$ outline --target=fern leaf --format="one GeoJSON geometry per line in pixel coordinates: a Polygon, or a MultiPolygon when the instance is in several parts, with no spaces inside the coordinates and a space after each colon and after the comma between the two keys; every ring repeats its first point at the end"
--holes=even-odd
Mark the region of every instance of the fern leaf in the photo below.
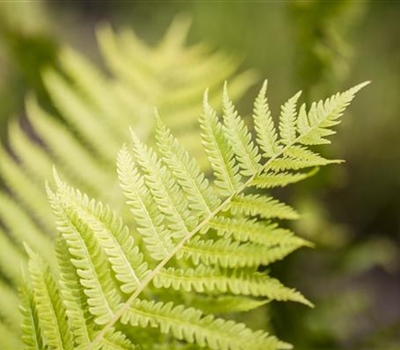
{"type": "Polygon", "coordinates": [[[368,84],[370,82],[365,82],[354,87],[342,93],[337,93],[324,101],[320,101],[312,104],[310,110],[307,115],[304,106],[301,108],[297,125],[298,131],[300,135],[299,142],[305,145],[313,145],[331,143],[325,137],[335,133],[331,128],[339,123],[339,119],[342,115],[345,109],[352,100],[357,92],[368,84]]]}
{"type": "Polygon", "coordinates": [[[255,101],[254,105],[253,114],[254,124],[257,135],[257,141],[261,149],[264,153],[263,156],[268,158],[273,156],[279,152],[280,148],[278,144],[278,138],[270,110],[268,104],[266,96],[267,85],[267,81],[265,81],[255,101]]]}
{"type": "Polygon", "coordinates": [[[242,324],[215,318],[211,315],[205,316],[198,310],[192,308],[186,309],[182,305],[174,306],[172,302],[166,304],[159,302],[140,300],[136,299],[131,306],[123,315],[121,319],[121,323],[129,323],[133,326],[147,327],[149,326],[158,327],[162,333],[171,333],[176,338],[191,343],[195,342],[202,347],[219,350],[243,350],[247,349],[262,350],[274,349],[287,346],[286,344],[279,341],[274,337],[270,336],[266,333],[260,331],[254,332],[247,328],[242,324]]]}
{"type": "Polygon", "coordinates": [[[251,134],[249,132],[242,118],[240,117],[228,95],[227,85],[226,82],[224,86],[223,99],[224,123],[223,130],[230,145],[241,168],[241,174],[244,176],[251,176],[259,171],[260,166],[259,162],[261,157],[259,153],[258,147],[254,145],[251,134]]]}
{"type": "Polygon", "coordinates": [[[273,159],[268,166],[268,170],[272,170],[276,172],[287,170],[297,170],[305,168],[322,166],[330,164],[337,164],[343,162],[340,160],[333,160],[327,159],[314,152],[313,152],[302,146],[293,145],[285,150],[283,158],[273,159]]]}
{"type": "Polygon", "coordinates": [[[188,258],[197,266],[200,262],[206,265],[218,265],[224,268],[234,268],[253,267],[261,265],[268,265],[275,261],[280,260],[300,247],[298,245],[294,245],[273,246],[251,243],[246,243],[240,244],[239,242],[228,239],[208,240],[202,240],[197,237],[195,237],[184,246],[176,255],[177,259],[188,258]]]}
{"type": "Polygon", "coordinates": [[[145,185],[143,177],[139,173],[133,162],[133,158],[125,145],[119,152],[117,162],[118,172],[121,186],[124,192],[136,221],[138,225],[138,231],[143,236],[143,240],[152,256],[155,260],[161,260],[173,249],[173,244],[168,230],[164,227],[162,215],[159,213],[148,189],[145,185]]]}
{"type": "Polygon", "coordinates": [[[143,262],[143,256],[139,251],[138,247],[134,245],[134,240],[128,229],[123,223],[121,219],[116,216],[108,206],[103,206],[101,202],[97,202],[89,199],[86,195],[83,195],[78,191],[66,187],[65,184],[60,184],[58,190],[63,199],[63,204],[76,214],[80,222],[93,232],[94,237],[98,240],[107,255],[113,270],[118,281],[121,282],[121,290],[125,293],[130,293],[134,291],[148,271],[147,264],[143,262]]]}
{"type": "Polygon", "coordinates": [[[262,222],[257,222],[257,219],[237,218],[231,218],[220,216],[210,221],[210,227],[216,231],[218,235],[227,238],[231,236],[237,241],[259,243],[265,246],[295,246],[298,248],[302,246],[309,246],[312,244],[295,235],[290,230],[279,228],[277,224],[266,224],[262,222]]]}
{"type": "Polygon", "coordinates": [[[281,109],[281,113],[279,119],[279,128],[280,132],[281,142],[286,145],[292,143],[296,138],[296,114],[297,116],[296,107],[297,101],[300,96],[301,92],[298,92],[283,105],[281,109]]]}
{"type": "MultiPolygon", "coordinates": [[[[29,289],[25,281],[21,286],[20,290],[20,294],[22,303],[20,309],[23,319],[21,326],[22,334],[22,340],[25,346],[24,347],[25,350],[42,350],[44,349],[40,326],[38,318],[37,309],[32,290],[29,289]]],[[[5,334],[2,331],[1,334],[5,334]]]]}
{"type": "Polygon", "coordinates": [[[204,97],[204,111],[200,118],[200,125],[203,131],[202,136],[204,147],[207,153],[216,178],[215,183],[222,195],[231,196],[241,186],[241,178],[239,174],[239,167],[235,163],[232,149],[224,136],[223,129],[218,120],[216,113],[209,104],[207,91],[204,97]]]}
{"type": "Polygon", "coordinates": [[[120,301],[116,287],[114,286],[107,260],[96,239],[93,239],[93,232],[84,224],[79,219],[76,214],[65,205],[62,193],[56,194],[47,189],[54,214],[57,219],[58,229],[67,243],[70,251],[73,257],[72,261],[77,271],[80,278],[80,283],[84,287],[85,293],[88,297],[89,311],[96,317],[95,322],[100,325],[108,322],[113,315],[120,301]]]}
{"type": "Polygon", "coordinates": [[[69,323],[73,332],[75,345],[76,349],[81,350],[86,349],[89,343],[90,343],[95,332],[95,324],[93,321],[93,317],[88,311],[89,306],[86,301],[86,297],[84,293],[84,289],[79,281],[79,277],[71,261],[72,257],[68,250],[68,246],[63,238],[59,235],[56,245],[58,263],[60,270],[60,291],[65,305],[69,323]]]}
{"type": "Polygon", "coordinates": [[[280,172],[276,172],[264,174],[257,176],[252,180],[251,185],[260,188],[267,188],[284,187],[290,184],[298,182],[303,180],[316,174],[318,167],[306,173],[300,173],[280,172]]]}
{"type": "Polygon", "coordinates": [[[175,178],[167,168],[162,164],[153,150],[142,143],[132,131],[133,148],[137,163],[143,168],[146,185],[149,189],[160,211],[165,215],[169,222],[168,226],[174,238],[183,238],[196,226],[197,221],[188,209],[188,203],[182,191],[175,178]]]}
{"type": "Polygon", "coordinates": [[[279,281],[268,276],[258,273],[252,274],[240,273],[232,271],[217,270],[200,265],[194,269],[176,269],[172,268],[164,269],[159,273],[153,281],[154,285],[158,288],[172,288],[176,290],[182,290],[187,292],[194,291],[198,293],[208,293],[217,291],[223,293],[230,293],[236,295],[245,295],[257,297],[265,297],[271,300],[289,300],[296,301],[310,305],[310,303],[298,292],[283,286],[279,281]]]}
{"type": "Polygon", "coordinates": [[[268,219],[273,218],[286,219],[290,219],[292,220],[300,218],[298,214],[294,209],[287,205],[282,203],[277,200],[270,197],[265,198],[259,195],[245,195],[241,194],[234,197],[230,203],[229,208],[233,214],[238,214],[249,215],[254,216],[259,215],[263,218],[268,219]]]}
{"type": "Polygon", "coordinates": [[[73,342],[70,329],[66,319],[66,311],[57,287],[56,282],[48,267],[44,263],[37,254],[27,247],[26,248],[30,258],[29,263],[29,270],[32,281],[32,285],[37,311],[42,333],[43,341],[50,347],[61,350],[73,349],[73,342]]]}
{"type": "Polygon", "coordinates": [[[204,217],[210,215],[212,211],[216,209],[220,203],[219,198],[213,193],[205,176],[201,171],[194,159],[191,159],[188,153],[171,134],[170,130],[164,125],[158,116],[157,121],[156,136],[161,154],[163,155],[163,160],[176,177],[179,184],[185,193],[188,199],[190,208],[204,217]]]}

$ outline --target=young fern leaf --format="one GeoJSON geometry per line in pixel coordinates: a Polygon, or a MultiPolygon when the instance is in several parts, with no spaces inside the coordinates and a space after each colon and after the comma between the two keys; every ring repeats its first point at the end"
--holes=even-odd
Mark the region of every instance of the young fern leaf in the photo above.
{"type": "Polygon", "coordinates": [[[63,205],[74,213],[81,224],[85,225],[92,232],[107,255],[112,268],[114,270],[116,279],[121,283],[121,290],[125,293],[130,293],[134,291],[144,277],[148,270],[147,264],[143,261],[143,255],[139,252],[139,248],[134,245],[134,240],[128,229],[116,215],[108,206],[103,206],[101,202],[97,202],[89,199],[86,195],[67,187],[56,175],[56,179],[58,187],[58,192],[62,198],[63,205]]]}
{"type": "Polygon", "coordinates": [[[255,273],[252,275],[237,272],[234,270],[228,270],[211,268],[200,265],[194,269],[186,269],[188,270],[170,268],[162,270],[155,278],[153,282],[156,287],[161,288],[172,288],[176,290],[182,290],[187,292],[194,291],[198,293],[230,293],[234,295],[249,295],[255,297],[265,297],[271,300],[282,300],[286,301],[290,300],[300,302],[310,306],[311,304],[298,292],[282,285],[279,281],[275,279],[260,273],[255,273]]]}
{"type": "MultiPolygon", "coordinates": [[[[40,324],[41,336],[46,345],[54,349],[61,350],[73,350],[73,340],[68,322],[67,321],[65,308],[55,280],[50,270],[36,253],[26,246],[30,258],[29,265],[29,269],[34,297],[36,305],[37,314],[40,324]]],[[[41,341],[37,338],[36,345],[41,341]]],[[[35,327],[37,331],[37,325],[31,325],[35,327]]],[[[32,314],[33,310],[28,311],[32,314]]]]}
{"type": "Polygon", "coordinates": [[[224,86],[223,99],[224,125],[223,130],[230,145],[240,166],[242,176],[251,176],[256,173],[257,173],[260,166],[260,157],[258,147],[254,145],[251,134],[249,132],[242,118],[240,117],[228,95],[227,85],[226,82],[224,86]]]}
{"type": "Polygon", "coordinates": [[[156,137],[160,151],[163,157],[163,160],[177,179],[178,182],[188,199],[190,209],[197,212],[200,217],[205,217],[211,214],[220,204],[220,200],[212,191],[207,180],[194,159],[191,159],[188,153],[180,144],[177,139],[172,136],[171,132],[163,123],[157,114],[156,137]]]}
{"type": "Polygon", "coordinates": [[[255,177],[251,184],[253,186],[260,188],[267,188],[284,187],[290,184],[298,182],[303,180],[316,174],[319,168],[315,168],[307,173],[301,173],[279,172],[260,175],[255,177]]]}
{"type": "Polygon", "coordinates": [[[27,282],[25,280],[19,290],[22,304],[21,303],[20,309],[23,319],[21,326],[22,334],[22,340],[24,344],[24,349],[29,350],[41,350],[44,348],[43,343],[38,317],[36,305],[33,294],[33,291],[27,286],[27,282]]]}
{"type": "Polygon", "coordinates": [[[254,103],[253,116],[255,129],[257,133],[257,142],[259,146],[263,152],[263,156],[267,158],[272,157],[279,152],[280,147],[277,142],[278,138],[270,110],[268,104],[266,96],[267,86],[267,81],[265,80],[263,85],[254,103]]]}
{"type": "Polygon", "coordinates": [[[111,273],[105,253],[101,248],[99,244],[86,224],[81,222],[77,214],[68,204],[68,196],[66,192],[65,184],[59,182],[59,192],[54,193],[47,187],[49,199],[56,217],[58,229],[66,242],[73,257],[72,262],[76,269],[85,293],[88,297],[87,301],[89,306],[89,310],[95,317],[95,322],[100,325],[105,324],[111,319],[121,300],[113,281],[111,277],[111,273]]]}
{"type": "Polygon", "coordinates": [[[300,247],[303,246],[309,246],[312,244],[305,240],[294,235],[290,230],[279,228],[277,224],[266,223],[262,222],[257,222],[257,219],[239,218],[230,218],[219,216],[210,221],[210,227],[216,231],[217,235],[227,238],[231,236],[237,241],[246,242],[259,243],[269,247],[276,246],[285,246],[292,245],[300,247]]]}
{"type": "Polygon", "coordinates": [[[239,173],[239,166],[235,162],[233,151],[224,134],[223,129],[219,121],[216,113],[210,105],[208,101],[208,92],[205,92],[203,104],[204,109],[199,121],[202,129],[202,135],[203,145],[207,153],[216,178],[215,183],[221,195],[225,196],[229,196],[235,193],[241,186],[241,177],[239,173]]]}
{"type": "Polygon", "coordinates": [[[340,123],[339,119],[342,115],[345,109],[352,100],[357,92],[368,84],[370,82],[365,82],[354,87],[342,93],[338,93],[324,101],[320,101],[317,103],[313,103],[308,113],[305,112],[305,106],[303,105],[300,111],[297,124],[298,131],[301,136],[299,142],[305,145],[314,145],[330,143],[330,141],[326,139],[326,137],[335,133],[331,128],[340,123]]]}
{"type": "Polygon", "coordinates": [[[297,102],[302,92],[298,92],[284,104],[281,108],[281,113],[279,118],[279,122],[280,138],[281,136],[280,142],[284,144],[284,145],[288,145],[294,142],[296,138],[296,113],[297,115],[296,108],[297,102]]]}
{"type": "Polygon", "coordinates": [[[156,203],[154,202],[149,190],[145,185],[145,182],[134,163],[133,158],[125,145],[119,152],[117,162],[118,173],[121,186],[128,200],[128,204],[134,216],[138,226],[138,231],[142,236],[147,248],[150,253],[152,258],[156,260],[161,260],[173,249],[173,244],[169,232],[165,227],[163,221],[163,216],[158,210],[156,203]]]}
{"type": "Polygon", "coordinates": [[[142,143],[132,131],[133,149],[137,163],[140,165],[144,175],[145,182],[151,193],[161,213],[169,220],[167,225],[170,231],[170,235],[177,239],[181,239],[186,236],[197,225],[197,221],[191,214],[188,203],[181,188],[173,175],[167,168],[158,158],[155,152],[150,148],[142,143]]]}
{"type": "Polygon", "coordinates": [[[276,200],[271,197],[264,197],[259,195],[255,195],[249,194],[247,195],[241,194],[234,197],[230,203],[229,210],[234,214],[241,214],[247,216],[254,216],[258,215],[265,219],[269,219],[273,218],[293,220],[299,218],[299,214],[295,210],[289,206],[276,200]]]}
{"type": "Polygon", "coordinates": [[[280,341],[264,332],[253,332],[243,324],[227,321],[220,318],[215,318],[211,315],[205,316],[198,310],[191,308],[186,309],[181,305],[175,306],[171,302],[165,304],[161,302],[147,301],[136,299],[125,313],[123,314],[121,319],[122,323],[129,323],[133,326],[145,327],[152,326],[159,327],[162,333],[170,333],[177,339],[197,344],[201,347],[206,347],[217,350],[234,350],[257,349],[269,350],[290,348],[287,344],[280,341]]]}

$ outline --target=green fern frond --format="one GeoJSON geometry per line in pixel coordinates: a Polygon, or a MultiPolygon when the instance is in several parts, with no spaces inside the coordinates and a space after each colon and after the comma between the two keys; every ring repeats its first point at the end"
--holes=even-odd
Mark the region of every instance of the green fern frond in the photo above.
{"type": "Polygon", "coordinates": [[[180,340],[184,340],[190,343],[196,343],[203,347],[207,347],[211,349],[222,350],[264,349],[265,350],[281,348],[282,349],[287,348],[286,344],[263,332],[253,332],[243,324],[203,315],[200,311],[192,308],[185,309],[182,305],[174,306],[172,302],[166,304],[159,302],[140,300],[138,298],[122,316],[121,321],[124,323],[129,323],[133,326],[146,327],[150,326],[159,328],[162,333],[170,333],[176,338],[180,340]]]}
{"type": "Polygon", "coordinates": [[[146,187],[143,178],[134,165],[133,158],[125,145],[119,152],[117,162],[118,172],[121,186],[128,200],[128,204],[135,218],[138,227],[138,231],[142,236],[144,242],[153,259],[158,260],[162,260],[174,246],[168,231],[164,225],[162,215],[158,212],[157,207],[151,196],[150,192],[146,187]]]}
{"type": "Polygon", "coordinates": [[[295,141],[296,137],[296,113],[297,115],[296,108],[297,102],[302,92],[298,92],[284,104],[281,108],[281,112],[279,118],[279,132],[281,139],[280,141],[285,145],[291,144],[295,141]]]}
{"type": "Polygon", "coordinates": [[[241,174],[244,176],[250,176],[257,172],[260,166],[259,162],[261,157],[259,153],[258,147],[254,145],[251,134],[249,132],[242,118],[240,117],[228,95],[227,84],[224,85],[223,100],[224,122],[223,129],[229,143],[236,157],[241,169],[241,174]]]}
{"type": "Polygon", "coordinates": [[[305,107],[303,106],[300,111],[297,124],[298,131],[301,136],[300,137],[299,142],[306,145],[314,145],[330,143],[330,141],[326,139],[326,137],[335,133],[331,128],[340,123],[339,119],[342,115],[345,109],[352,100],[357,92],[364,87],[369,84],[369,82],[365,82],[354,87],[342,93],[339,93],[323,101],[319,101],[318,103],[313,103],[308,113],[305,112],[305,107]]]}
{"type": "Polygon", "coordinates": [[[232,199],[229,205],[229,210],[234,214],[238,214],[248,216],[259,216],[265,219],[269,219],[274,218],[294,220],[299,218],[299,214],[295,210],[289,206],[276,200],[271,197],[264,197],[260,195],[245,194],[241,194],[232,198],[232,199]]]}
{"type": "Polygon", "coordinates": [[[55,280],[49,269],[37,254],[27,247],[26,248],[30,258],[29,263],[29,269],[37,314],[40,323],[42,340],[50,347],[61,350],[73,349],[73,341],[69,327],[66,318],[66,311],[55,280]]]}
{"type": "Polygon", "coordinates": [[[77,213],[68,204],[68,200],[62,192],[63,188],[61,188],[61,193],[54,193],[48,188],[48,194],[57,222],[58,229],[66,242],[73,257],[72,262],[77,270],[81,283],[88,298],[89,311],[95,316],[95,322],[98,324],[106,324],[112,316],[120,302],[120,298],[111,276],[109,262],[106,257],[106,253],[102,250],[99,243],[95,238],[89,227],[84,223],[82,223],[77,213]]]}
{"type": "Polygon", "coordinates": [[[181,188],[178,184],[172,173],[168,170],[166,166],[162,164],[154,150],[141,142],[136,135],[132,133],[133,149],[136,161],[144,174],[144,181],[152,196],[157,206],[157,210],[166,218],[166,225],[170,231],[170,236],[178,239],[186,236],[197,223],[188,209],[188,203],[181,188]]]}
{"type": "Polygon", "coordinates": [[[274,124],[267,100],[266,96],[267,86],[267,81],[265,81],[254,103],[253,116],[255,129],[257,134],[257,141],[261,149],[264,153],[263,156],[268,158],[274,156],[277,152],[278,154],[280,146],[277,144],[278,136],[274,124]]]}
{"type": "Polygon", "coordinates": [[[202,132],[203,145],[207,153],[216,178],[215,183],[219,190],[221,195],[231,195],[236,192],[241,185],[241,177],[239,173],[239,166],[235,162],[233,151],[224,134],[222,126],[218,120],[218,117],[215,111],[210,105],[208,99],[208,92],[206,92],[204,98],[203,106],[204,110],[200,118],[200,123],[203,133],[202,132]]]}
{"type": "Polygon", "coordinates": [[[218,235],[227,238],[231,236],[237,241],[259,243],[267,246],[290,245],[301,247],[302,246],[309,246],[310,243],[299,237],[294,235],[294,233],[287,229],[279,228],[277,224],[266,223],[257,221],[257,219],[239,218],[230,218],[222,216],[219,216],[209,221],[210,227],[215,230],[218,235]]]}
{"type": "MultiPolygon", "coordinates": [[[[25,281],[20,289],[20,293],[22,305],[21,304],[20,309],[23,319],[23,323],[21,324],[22,338],[26,350],[40,350],[45,349],[38,318],[37,309],[32,290],[27,286],[25,281]]],[[[4,335],[3,331],[1,334],[4,335]]]]}
{"type": "Polygon", "coordinates": [[[284,187],[290,184],[298,182],[303,180],[316,174],[318,167],[306,173],[299,173],[281,172],[271,173],[264,175],[256,176],[250,185],[260,188],[265,188],[284,187]]]}
{"type": "Polygon", "coordinates": [[[208,181],[200,169],[196,162],[181,145],[177,139],[173,137],[169,129],[164,125],[159,117],[157,117],[156,137],[158,142],[158,146],[163,157],[163,160],[177,179],[178,182],[188,199],[190,209],[197,212],[202,217],[208,216],[211,212],[217,208],[220,203],[219,198],[214,194],[209,185],[208,181]]]}
{"type": "Polygon", "coordinates": [[[198,293],[230,293],[234,295],[247,295],[255,297],[265,297],[271,300],[291,300],[301,302],[310,305],[310,303],[298,292],[285,287],[277,280],[263,274],[255,273],[250,275],[243,273],[239,273],[233,270],[232,271],[210,268],[200,265],[194,269],[176,269],[172,268],[164,269],[155,277],[153,283],[158,288],[172,288],[176,290],[182,290],[187,292],[194,291],[198,293]]]}

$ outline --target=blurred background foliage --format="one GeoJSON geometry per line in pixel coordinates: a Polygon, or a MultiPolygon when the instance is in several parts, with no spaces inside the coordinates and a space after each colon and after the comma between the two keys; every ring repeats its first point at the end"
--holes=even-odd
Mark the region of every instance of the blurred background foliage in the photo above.
{"type": "MultiPolygon", "coordinates": [[[[257,326],[268,321],[280,337],[297,345],[297,349],[398,349],[400,345],[400,145],[398,140],[400,129],[400,43],[399,2],[357,1],[278,1],[274,2],[232,1],[217,2],[197,1],[128,1],[54,1],[0,2],[0,112],[1,134],[6,143],[6,123],[8,119],[24,114],[24,97],[32,89],[43,104],[51,107],[41,76],[44,67],[57,67],[57,55],[59,47],[66,44],[74,47],[101,66],[93,29],[104,21],[116,28],[133,27],[140,37],[151,43],[159,38],[176,14],[185,13],[192,18],[189,43],[204,41],[216,49],[222,49],[241,58],[243,70],[251,68],[256,70],[260,81],[267,78],[271,87],[270,102],[275,115],[284,98],[302,89],[304,102],[319,99],[365,80],[373,82],[356,100],[328,151],[331,157],[347,159],[345,166],[327,168],[303,184],[278,194],[296,205],[305,217],[295,225],[296,232],[316,243],[315,249],[301,251],[273,267],[273,273],[288,284],[298,288],[317,305],[313,311],[294,304],[271,305],[268,315],[253,315],[260,320],[253,322],[257,326]]],[[[240,103],[241,110],[250,112],[252,98],[261,84],[257,84],[240,103]]]]}

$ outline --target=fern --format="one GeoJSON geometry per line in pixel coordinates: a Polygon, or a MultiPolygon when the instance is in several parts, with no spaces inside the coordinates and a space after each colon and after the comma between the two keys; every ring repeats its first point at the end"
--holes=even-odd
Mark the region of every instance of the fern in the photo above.
{"type": "Polygon", "coordinates": [[[261,306],[265,300],[294,301],[313,306],[299,291],[286,287],[260,269],[309,244],[270,220],[297,219],[295,210],[263,192],[254,195],[254,188],[281,186],[304,179],[314,171],[304,173],[297,170],[332,163],[310,149],[308,145],[323,144],[346,107],[365,83],[311,106],[307,113],[304,106],[297,112],[296,103],[299,93],[282,107],[279,123],[279,134],[273,125],[266,103],[264,85],[254,107],[255,134],[251,133],[229,98],[226,85],[223,96],[224,116],[222,122],[210,104],[206,92],[203,113],[200,119],[203,143],[214,173],[214,180],[210,182],[160,118],[156,117],[157,142],[154,148],[145,144],[131,130],[131,144],[122,146],[117,158],[118,177],[128,205],[133,215],[134,223],[126,225],[121,217],[100,201],[90,198],[68,184],[54,171],[54,186],[47,185],[47,191],[59,233],[57,244],[59,272],[51,272],[46,264],[28,247],[30,280],[24,294],[24,341],[27,347],[35,344],[62,349],[76,348],[89,349],[128,349],[147,346],[172,349],[185,344],[200,348],[233,350],[254,349],[287,349],[290,345],[263,331],[253,331],[244,324],[218,316],[204,306],[204,300],[221,297],[218,308],[231,306],[231,313],[261,306]],[[269,123],[266,128],[260,124],[263,119],[269,123]]]}
{"type": "MultiPolygon", "coordinates": [[[[4,187],[0,189],[0,284],[8,288],[0,290],[0,299],[7,300],[10,293],[16,298],[22,282],[20,270],[28,271],[28,262],[23,245],[24,241],[52,270],[56,270],[55,237],[56,227],[43,185],[46,180],[51,178],[54,163],[61,177],[92,197],[100,199],[116,209],[122,207],[123,197],[115,177],[115,158],[122,143],[129,142],[129,125],[139,130],[141,139],[146,139],[153,128],[153,106],[157,105],[167,123],[181,139],[186,138],[185,144],[191,146],[190,151],[197,155],[199,147],[193,149],[194,126],[201,107],[201,99],[205,86],[210,86],[210,97],[216,102],[222,83],[227,79],[231,79],[235,98],[239,98],[256,79],[251,71],[237,74],[239,61],[226,53],[212,51],[203,44],[187,47],[184,42],[188,29],[188,20],[179,17],[158,44],[152,47],[143,42],[130,30],[123,30],[117,33],[105,26],[97,31],[101,51],[108,72],[104,73],[98,69],[83,56],[71,48],[63,48],[58,56],[61,73],[50,70],[43,72],[43,79],[52,101],[52,110],[41,105],[32,94],[26,98],[27,121],[15,121],[9,125],[8,146],[0,145],[0,176],[4,187]],[[186,128],[180,125],[184,115],[186,128]]],[[[22,337],[15,319],[9,322],[0,317],[1,336],[0,348],[16,348],[14,340],[22,337]]],[[[129,234],[124,228],[119,237],[127,254],[131,258],[132,242],[129,234]]],[[[114,268],[117,274],[126,276],[125,263],[115,256],[114,268]]],[[[126,224],[134,224],[128,209],[122,208],[120,213],[126,224]]],[[[124,290],[129,291],[134,289],[134,284],[127,280],[124,290]]],[[[108,334],[110,344],[119,332],[108,334]]],[[[141,244],[141,234],[134,233],[137,237],[136,243],[141,244]]],[[[103,245],[110,244],[109,238],[104,237],[103,245]]]]}

